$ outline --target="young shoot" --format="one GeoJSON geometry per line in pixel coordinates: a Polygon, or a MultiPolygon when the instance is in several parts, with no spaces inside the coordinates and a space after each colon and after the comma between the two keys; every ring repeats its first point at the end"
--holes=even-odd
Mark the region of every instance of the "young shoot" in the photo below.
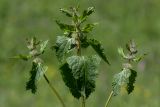
{"type": "Polygon", "coordinates": [[[108,61],[104,52],[104,48],[103,47],[99,41],[93,38],[89,38],[88,36],[89,34],[93,29],[96,24],[92,23],[85,24],[84,22],[86,22],[89,16],[93,13],[95,12],[94,7],[89,7],[88,9],[84,10],[82,14],[78,13],[78,8],[71,7],[69,10],[65,9],[61,9],[59,10],[72,20],[70,24],[63,23],[59,21],[56,21],[57,24],[63,32],[62,36],[57,36],[56,44],[51,48],[56,51],[56,55],[61,65],[60,68],[61,73],[63,80],[73,96],[78,99],[82,97],[82,107],[85,107],[85,102],[86,100],[95,89],[95,83],[98,73],[98,66],[100,63],[101,59],[102,59],[107,63],[109,64],[109,61],[108,61]],[[86,49],[90,46],[96,51],[97,55],[93,55],[89,56],[81,54],[82,48],[86,49]]]}
{"type": "Polygon", "coordinates": [[[136,80],[137,74],[136,70],[134,70],[133,63],[138,63],[145,55],[146,54],[142,55],[137,55],[138,51],[136,47],[136,45],[134,41],[132,40],[127,44],[126,45],[126,49],[128,52],[129,53],[124,53],[124,49],[120,47],[119,49],[118,47],[118,51],[119,55],[126,61],[122,64],[122,69],[120,73],[114,75],[112,85],[112,90],[108,99],[106,103],[105,107],[107,107],[110,100],[112,96],[116,96],[120,94],[122,87],[126,87],[125,88],[128,94],[132,93],[134,89],[134,85],[136,80]]]}

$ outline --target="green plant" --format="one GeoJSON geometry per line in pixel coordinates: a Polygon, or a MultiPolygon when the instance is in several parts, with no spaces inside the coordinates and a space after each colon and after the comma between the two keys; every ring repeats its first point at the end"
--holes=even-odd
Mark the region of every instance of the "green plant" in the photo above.
{"type": "MultiPolygon", "coordinates": [[[[57,24],[63,32],[62,36],[57,36],[55,45],[50,48],[55,51],[57,58],[59,62],[60,66],[59,70],[62,76],[62,78],[65,84],[69,89],[72,95],[77,99],[82,99],[82,107],[85,107],[86,100],[95,89],[95,83],[98,73],[98,67],[102,58],[107,64],[110,64],[105,54],[104,49],[100,42],[92,37],[90,34],[96,24],[97,23],[86,23],[88,18],[94,11],[94,7],[90,7],[83,11],[82,15],[78,11],[79,7],[71,7],[69,10],[65,9],[61,9],[59,10],[72,20],[70,24],[66,24],[56,20],[57,24]],[[82,51],[90,46],[94,49],[97,55],[88,55],[82,51]]],[[[37,83],[43,76],[46,81],[52,90],[60,101],[63,107],[66,107],[62,99],[54,87],[50,82],[45,74],[47,70],[47,66],[44,65],[44,61],[42,60],[41,56],[45,51],[48,41],[38,41],[35,37],[30,40],[27,40],[28,45],[27,46],[29,50],[29,55],[18,55],[13,58],[19,58],[26,61],[31,60],[32,66],[30,73],[30,77],[26,85],[26,89],[32,91],[30,92],[35,93],[37,89],[37,83]]],[[[126,46],[129,53],[125,54],[123,48],[118,48],[119,54],[127,61],[123,65],[121,72],[115,75],[112,85],[113,87],[110,95],[106,103],[105,107],[107,107],[112,96],[116,96],[120,93],[121,87],[125,86],[129,95],[133,91],[134,87],[134,83],[137,75],[137,73],[132,66],[132,62],[137,62],[141,60],[145,55],[137,56],[137,50],[134,41],[130,41],[126,46]]]]}
{"type": "Polygon", "coordinates": [[[46,46],[47,46],[48,42],[48,40],[44,41],[39,41],[34,37],[30,40],[27,39],[27,46],[29,50],[29,54],[27,55],[23,55],[21,54],[17,56],[16,56],[12,58],[21,59],[25,61],[31,60],[29,61],[32,63],[32,67],[30,71],[30,77],[28,81],[26,83],[26,90],[31,90],[32,93],[35,94],[37,90],[37,85],[39,81],[43,76],[49,86],[55,94],[60,101],[63,107],[65,107],[65,105],[62,99],[59,94],[56,90],[52,85],[49,80],[45,74],[46,70],[47,72],[48,67],[44,65],[44,61],[39,57],[44,54],[46,46]]]}
{"type": "Polygon", "coordinates": [[[85,101],[89,96],[95,89],[95,81],[98,73],[97,70],[98,66],[100,63],[101,59],[96,55],[89,56],[83,55],[82,54],[82,49],[84,48],[88,48],[88,46],[91,46],[103,60],[109,64],[109,62],[106,57],[104,53],[104,50],[100,42],[95,39],[91,38],[88,36],[96,24],[84,24],[89,16],[94,12],[94,8],[93,7],[89,7],[86,11],[85,9],[82,14],[78,13],[78,8],[70,8],[70,10],[62,9],[60,9],[62,13],[71,18],[71,24],[66,24],[59,22],[61,21],[56,21],[60,28],[63,32],[63,36],[58,36],[57,39],[56,44],[51,49],[55,49],[57,58],[58,58],[61,65],[60,69],[63,80],[70,91],[74,97],[78,99],[82,97],[82,106],[85,107],[85,101]]]}
{"type": "Polygon", "coordinates": [[[124,53],[124,49],[122,48],[118,48],[118,52],[120,55],[125,61],[122,65],[123,65],[122,68],[121,72],[117,74],[115,74],[113,79],[112,86],[112,90],[107,100],[105,107],[107,107],[112,96],[117,96],[120,92],[122,87],[126,87],[125,88],[129,95],[134,89],[134,84],[136,80],[137,74],[137,73],[133,68],[133,63],[136,63],[140,61],[146,54],[142,55],[137,55],[138,51],[136,47],[136,45],[134,41],[132,39],[127,45],[126,43],[126,48],[128,52],[127,54],[124,53]]]}

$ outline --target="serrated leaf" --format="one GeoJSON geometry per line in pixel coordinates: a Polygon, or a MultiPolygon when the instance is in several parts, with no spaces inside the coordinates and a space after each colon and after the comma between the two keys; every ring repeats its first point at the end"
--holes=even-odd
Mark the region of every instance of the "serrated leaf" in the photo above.
{"type": "Polygon", "coordinates": [[[20,54],[20,55],[12,57],[10,58],[13,59],[21,59],[25,61],[27,61],[32,57],[28,55],[24,55],[20,54]]]}
{"type": "Polygon", "coordinates": [[[81,97],[81,91],[80,93],[81,89],[82,88],[78,88],[82,86],[80,84],[82,83],[77,81],[79,80],[76,80],[73,76],[72,72],[71,71],[73,70],[70,69],[68,64],[66,63],[64,64],[60,67],[60,69],[63,80],[64,81],[66,86],[67,86],[74,97],[78,99],[81,97]]]}
{"type": "Polygon", "coordinates": [[[86,24],[82,29],[83,34],[84,33],[88,33],[92,31],[96,24],[97,26],[97,23],[96,23],[92,24],[86,24]]]}
{"type": "Polygon", "coordinates": [[[40,44],[40,53],[44,53],[46,47],[48,43],[48,40],[44,41],[40,44]]]}
{"type": "Polygon", "coordinates": [[[131,75],[129,77],[129,82],[127,84],[127,91],[129,95],[134,89],[134,84],[136,80],[137,74],[138,73],[134,70],[130,69],[131,73],[131,75]]]}
{"type": "Polygon", "coordinates": [[[86,35],[82,33],[81,34],[80,38],[81,44],[81,48],[87,48],[89,45],[88,38],[87,40],[87,35],[86,35]]]}
{"type": "Polygon", "coordinates": [[[71,17],[72,17],[72,12],[68,11],[70,10],[64,9],[61,8],[60,11],[66,15],[66,16],[71,17]]]}
{"type": "Polygon", "coordinates": [[[127,85],[128,81],[129,83],[129,78],[131,74],[130,69],[128,69],[124,68],[120,73],[114,75],[113,84],[112,82],[113,92],[114,97],[115,96],[119,94],[121,90],[121,87],[125,85],[127,85]]]}
{"type": "Polygon", "coordinates": [[[106,57],[105,52],[104,54],[104,49],[100,42],[94,39],[90,39],[89,42],[89,43],[92,47],[97,53],[106,63],[110,64],[107,58],[106,57]]]}
{"type": "Polygon", "coordinates": [[[78,78],[83,77],[84,73],[84,68],[85,70],[84,66],[85,68],[85,61],[84,57],[76,56],[72,56],[68,58],[67,59],[67,63],[69,64],[69,68],[72,69],[72,73],[75,79],[80,79],[78,78]]]}
{"type": "Polygon", "coordinates": [[[88,41],[86,40],[88,39],[82,39],[81,42],[81,48],[86,48],[90,45],[88,41]]]}
{"type": "Polygon", "coordinates": [[[57,25],[61,28],[60,29],[64,31],[64,34],[67,34],[71,32],[75,31],[74,26],[72,25],[70,25],[62,23],[61,22],[56,20],[57,25]]]}
{"type": "Polygon", "coordinates": [[[97,76],[97,69],[100,62],[100,58],[96,56],[87,57],[81,56],[83,57],[77,56],[74,56],[67,58],[67,62],[69,66],[69,68],[70,68],[74,78],[79,81],[81,81],[82,84],[83,82],[81,89],[83,94],[84,92],[87,99],[88,98],[90,94],[94,91],[95,87],[95,80],[97,76]]]}
{"type": "Polygon", "coordinates": [[[30,72],[30,78],[28,82],[26,84],[26,90],[31,90],[32,93],[36,93],[37,89],[37,83],[46,71],[47,69],[48,68],[44,66],[43,67],[41,63],[37,63],[33,62],[32,64],[32,68],[30,72]]]}
{"type": "Polygon", "coordinates": [[[36,93],[37,88],[36,84],[36,80],[35,77],[36,79],[37,69],[37,64],[35,63],[33,63],[32,68],[30,72],[31,77],[30,78],[28,82],[26,84],[26,90],[31,90],[32,93],[36,93]]]}
{"type": "Polygon", "coordinates": [[[89,16],[95,11],[94,7],[89,7],[88,9],[83,11],[83,15],[81,17],[81,21],[84,22],[87,18],[89,16]]]}
{"type": "Polygon", "coordinates": [[[86,70],[89,72],[86,72],[86,81],[85,86],[86,84],[85,90],[86,98],[88,98],[91,93],[95,90],[95,81],[98,74],[98,70],[97,70],[101,60],[98,56],[94,55],[96,56],[92,56],[87,59],[87,63],[86,70]]]}
{"type": "Polygon", "coordinates": [[[57,39],[55,46],[53,47],[56,51],[56,55],[59,61],[61,62],[65,59],[64,58],[68,52],[69,53],[74,47],[75,49],[76,44],[75,46],[76,42],[77,41],[73,38],[70,38],[63,36],[58,36],[57,39]]]}

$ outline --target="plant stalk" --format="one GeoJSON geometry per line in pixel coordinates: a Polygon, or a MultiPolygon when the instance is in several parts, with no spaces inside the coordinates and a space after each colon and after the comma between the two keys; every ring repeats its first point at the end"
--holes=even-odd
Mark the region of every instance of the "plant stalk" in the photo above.
{"type": "MultiPolygon", "coordinates": [[[[76,32],[75,32],[77,36],[76,38],[77,40],[77,55],[80,56],[81,56],[81,39],[80,39],[82,35],[81,34],[80,25],[80,21],[78,20],[74,21],[73,21],[75,26],[76,32]]],[[[86,99],[84,94],[85,92],[85,87],[83,87],[83,95],[81,96],[82,100],[82,107],[85,107],[86,99]]],[[[73,10],[74,12],[74,14],[76,14],[75,10],[73,10]]],[[[85,76],[84,78],[84,82],[85,82],[85,76]]],[[[85,74],[85,73],[84,72],[84,74],[85,74]]],[[[84,84],[85,84],[86,83],[84,83],[84,84]]]]}
{"type": "MultiPolygon", "coordinates": [[[[80,32],[81,31],[77,30],[78,32],[77,33],[78,39],[77,37],[78,41],[78,44],[77,55],[81,56],[81,45],[80,36],[80,32]]],[[[85,101],[86,103],[85,95],[82,95],[82,107],[85,107],[85,101]]],[[[85,94],[85,87],[83,90],[85,94]]],[[[84,80],[85,82],[85,77],[84,80]]],[[[85,83],[84,82],[84,84],[85,84],[85,83]]]]}
{"type": "Polygon", "coordinates": [[[85,107],[85,98],[86,97],[82,96],[82,107],[85,107]]]}
{"type": "Polygon", "coordinates": [[[109,96],[105,105],[105,107],[108,107],[109,102],[110,102],[113,95],[113,91],[112,90],[109,96]]]}
{"type": "Polygon", "coordinates": [[[45,74],[43,75],[45,79],[52,91],[54,93],[61,103],[63,107],[66,107],[61,97],[54,87],[50,82],[46,75],[45,74]]]}
{"type": "MultiPolygon", "coordinates": [[[[80,25],[76,23],[75,25],[76,29],[77,37],[78,44],[77,45],[77,55],[81,56],[81,39],[80,41],[81,32],[79,26],[80,25]]],[[[85,107],[86,99],[85,100],[85,95],[82,95],[82,107],[85,107]]],[[[85,92],[85,87],[83,90],[84,94],[85,92]]],[[[84,80],[85,82],[85,77],[84,80]]],[[[85,83],[84,82],[84,84],[85,84],[85,83]]]]}

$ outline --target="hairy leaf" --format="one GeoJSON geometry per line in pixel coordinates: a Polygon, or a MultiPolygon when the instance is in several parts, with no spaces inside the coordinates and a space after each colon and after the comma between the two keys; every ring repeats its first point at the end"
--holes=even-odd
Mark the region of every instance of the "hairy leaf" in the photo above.
{"type": "Polygon", "coordinates": [[[97,69],[100,62],[100,58],[96,56],[87,57],[81,56],[83,57],[77,56],[72,56],[68,58],[67,57],[67,62],[69,66],[69,68],[70,68],[74,78],[77,80],[81,81],[82,84],[83,82],[81,89],[83,94],[84,92],[87,99],[88,98],[90,94],[94,91],[95,87],[95,80],[97,76],[97,69]]]}
{"type": "Polygon", "coordinates": [[[68,11],[70,10],[64,9],[61,8],[60,11],[66,15],[66,16],[71,17],[72,17],[72,12],[68,11]]]}
{"type": "Polygon", "coordinates": [[[30,70],[30,75],[31,75],[29,80],[26,84],[26,90],[31,90],[32,93],[36,93],[37,87],[37,83],[46,71],[47,69],[47,67],[42,65],[41,63],[37,63],[33,62],[31,72],[30,70]]]}
{"type": "Polygon", "coordinates": [[[48,40],[44,41],[40,44],[40,53],[44,53],[46,47],[48,43],[48,40]]]}
{"type": "Polygon", "coordinates": [[[74,26],[72,25],[70,25],[62,23],[61,22],[56,20],[57,25],[61,28],[60,29],[64,31],[64,34],[67,34],[74,31],[74,26]]]}
{"type": "Polygon", "coordinates": [[[81,48],[86,48],[90,45],[87,39],[82,39],[81,42],[81,48]]]}
{"type": "Polygon", "coordinates": [[[113,89],[113,93],[115,96],[119,94],[121,90],[121,87],[125,85],[129,82],[129,78],[131,74],[130,69],[128,69],[124,68],[120,73],[116,74],[115,73],[114,79],[112,85],[113,89]]]}
{"type": "Polygon", "coordinates": [[[87,35],[86,35],[82,33],[81,34],[80,38],[81,44],[81,48],[87,48],[89,45],[88,38],[87,40],[87,35]]]}
{"type": "Polygon", "coordinates": [[[73,77],[73,75],[71,71],[73,71],[68,67],[70,66],[66,63],[64,64],[60,67],[61,73],[63,80],[64,81],[66,85],[69,89],[73,96],[78,99],[81,97],[81,91],[80,93],[81,89],[82,88],[78,88],[82,86],[80,86],[81,83],[73,77]]]}
{"type": "Polygon", "coordinates": [[[106,57],[105,52],[104,54],[104,49],[99,41],[98,41],[94,39],[91,39],[90,38],[89,43],[97,53],[106,63],[110,64],[106,57]]]}
{"type": "Polygon", "coordinates": [[[101,60],[98,56],[94,55],[96,56],[92,56],[88,58],[86,62],[87,62],[86,65],[87,63],[86,67],[86,71],[89,71],[87,72],[86,72],[85,76],[86,80],[85,85],[86,85],[85,90],[86,97],[88,98],[91,93],[95,90],[95,80],[97,76],[98,72],[97,73],[97,69],[100,63],[101,60]]]}
{"type": "Polygon", "coordinates": [[[42,78],[44,74],[47,70],[49,68],[46,66],[44,66],[40,63],[38,63],[37,70],[38,71],[36,75],[36,80],[38,81],[42,78]]]}
{"type": "Polygon", "coordinates": [[[94,11],[94,7],[90,7],[86,10],[84,10],[82,17],[81,15],[81,20],[82,22],[86,20],[88,16],[92,14],[95,10],[94,11]]]}
{"type": "Polygon", "coordinates": [[[136,80],[137,74],[137,72],[131,69],[130,68],[131,74],[129,78],[129,82],[127,84],[127,91],[129,95],[134,89],[134,84],[136,80]]]}
{"type": "Polygon", "coordinates": [[[55,46],[53,47],[56,51],[56,55],[60,62],[62,62],[63,61],[65,56],[70,50],[76,46],[76,44],[75,46],[76,42],[74,38],[70,38],[63,36],[58,36],[57,39],[55,46]]]}
{"type": "Polygon", "coordinates": [[[67,63],[69,64],[69,68],[73,69],[72,70],[72,73],[75,79],[80,79],[78,78],[83,77],[85,72],[84,73],[85,68],[85,64],[86,60],[85,62],[86,59],[84,57],[76,56],[72,56],[68,58],[67,59],[67,63]]]}
{"type": "Polygon", "coordinates": [[[98,25],[95,23],[93,24],[86,24],[82,29],[83,34],[84,33],[88,33],[92,31],[95,25],[98,25]]]}

